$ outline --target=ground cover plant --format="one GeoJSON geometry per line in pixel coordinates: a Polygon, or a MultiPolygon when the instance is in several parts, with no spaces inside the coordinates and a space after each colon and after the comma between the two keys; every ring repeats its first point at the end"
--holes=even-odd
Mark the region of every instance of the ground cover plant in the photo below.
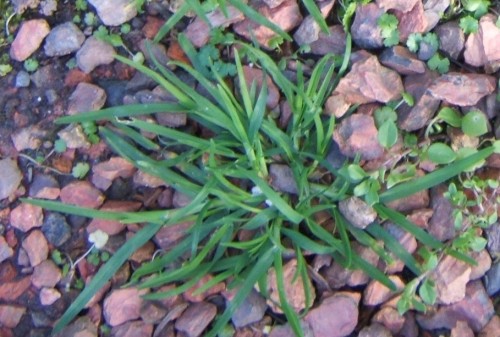
{"type": "MultiPolygon", "coordinates": [[[[388,203],[438,185],[458,176],[465,186],[479,194],[495,183],[476,181],[467,174],[494,152],[500,153],[500,142],[486,139],[482,147],[457,154],[444,142],[431,142],[428,136],[439,131],[432,129],[443,123],[476,137],[486,134],[484,119],[472,112],[461,118],[448,110],[441,110],[425,132],[425,142],[418,144],[406,133],[407,154],[401,161],[414,163],[428,159],[437,165],[436,171],[416,178],[410,164],[404,173],[394,170],[369,172],[364,170],[358,157],[337,167],[326,159],[333,145],[332,136],[338,122],[335,117],[322,114],[325,101],[347,70],[351,51],[351,36],[347,33],[345,55],[327,55],[317,61],[310,74],[305,72],[299,60],[294,80],[285,76],[277,61],[254,44],[229,37],[222,39],[228,52],[223,59],[209,50],[198,51],[182,33],[176,37],[190,63],[171,62],[166,69],[154,57],[149,65],[121,56],[116,59],[150,77],[174,97],[171,102],[121,106],[60,118],[57,124],[80,123],[99,128],[89,133],[105,140],[114,151],[142,171],[160,178],[192,201],[186,206],[177,209],[116,213],[81,208],[49,201],[25,199],[24,201],[52,210],[86,217],[119,220],[124,224],[143,223],[141,229],[112,256],[103,259],[94,251],[94,259],[107,260],[56,325],[53,332],[58,332],[78,314],[89,300],[117,271],[128,258],[163,227],[186,222],[191,224],[180,243],[171,250],[162,252],[136,270],[128,285],[152,290],[144,298],[156,299],[179,294],[189,289],[207,274],[214,275],[213,280],[197,291],[202,292],[218,282],[226,281],[229,289],[237,289],[236,295],[205,336],[217,336],[226,326],[234,311],[257,285],[263,296],[277,301],[296,336],[303,336],[299,319],[314,305],[307,267],[307,254],[326,254],[346,268],[360,269],[392,290],[397,289],[387,275],[358,256],[351,246],[354,241],[371,248],[389,265],[397,257],[415,277],[401,292],[398,309],[401,314],[411,309],[423,311],[436,300],[434,285],[428,276],[442,256],[449,254],[470,263],[476,263],[467,253],[485,246],[472,229],[466,231],[454,242],[442,243],[389,207],[388,203]],[[291,255],[297,259],[297,281],[303,283],[307,305],[305,311],[297,312],[287,300],[282,267],[291,255]],[[143,121],[140,117],[158,112],[185,113],[196,127],[196,132],[190,133],[143,121]],[[289,122],[282,126],[266,105],[268,97],[268,77],[276,84],[290,107],[291,115],[289,122]],[[425,247],[416,259],[381,225],[389,221],[410,233],[425,247]],[[350,223],[342,211],[351,201],[377,214],[364,225],[350,223]],[[276,187],[272,169],[284,170],[291,179],[288,188],[276,187]],[[250,64],[264,72],[262,83],[246,81],[245,70],[250,64]],[[271,268],[276,272],[279,294],[273,299],[268,292],[268,272],[271,268]],[[206,94],[197,92],[184,78],[188,78],[203,88],[206,94]],[[176,284],[168,293],[155,291],[165,284],[176,284]],[[318,222],[318,214],[328,214],[328,225],[318,222]],[[249,240],[240,240],[241,232],[252,233],[249,240]],[[153,134],[154,142],[143,133],[153,134]],[[228,71],[227,64],[235,65],[228,71]]],[[[377,111],[376,117],[380,144],[391,149],[403,132],[397,129],[394,116],[402,100],[377,111]]],[[[160,41],[188,9],[204,17],[206,8],[187,2],[160,31],[155,40],[160,41]]],[[[464,193],[451,184],[447,195],[457,206],[457,224],[470,211],[464,193]]],[[[387,45],[397,44],[393,18],[389,16],[384,41],[387,45]]],[[[237,1],[228,1],[245,13],[264,23],[250,8],[237,1]]],[[[475,225],[486,226],[497,220],[483,213],[475,225]]],[[[84,177],[89,168],[80,166],[74,177],[84,177]]],[[[304,1],[304,6],[314,15],[312,2],[304,1]]],[[[103,244],[92,237],[93,247],[101,248],[103,244]]],[[[411,106],[412,97],[405,93],[404,101],[411,106]]],[[[426,37],[415,38],[415,45],[426,37]]],[[[350,4],[343,8],[349,14],[350,4]]]]}

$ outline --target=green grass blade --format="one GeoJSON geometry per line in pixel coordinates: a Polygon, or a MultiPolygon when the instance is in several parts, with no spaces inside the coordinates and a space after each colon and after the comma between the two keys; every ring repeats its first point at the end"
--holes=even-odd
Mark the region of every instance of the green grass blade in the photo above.
{"type": "Polygon", "coordinates": [[[493,152],[493,147],[488,147],[462,159],[460,159],[444,167],[438,169],[426,175],[398,185],[384,192],[380,196],[380,202],[386,203],[403,198],[423,190],[425,190],[444,182],[466,170],[478,162],[490,156],[493,152]]]}
{"type": "Polygon", "coordinates": [[[95,294],[112,278],[127,259],[136,251],[152,238],[161,227],[161,225],[155,224],[147,224],[131,238],[127,240],[103,266],[99,270],[95,275],[90,282],[73,302],[63,315],[57,322],[53,330],[53,335],[59,332],[74,319],[85,306],[92,297],[95,294]]]}
{"type": "Polygon", "coordinates": [[[160,29],[154,38],[154,42],[159,43],[178,22],[189,12],[190,8],[190,7],[189,3],[185,2],[181,5],[181,6],[165,23],[160,29]]]}
{"type": "Polygon", "coordinates": [[[336,250],[332,247],[324,246],[312,240],[298,231],[285,228],[281,228],[281,232],[293,242],[297,246],[304,250],[310,251],[316,254],[329,254],[336,250]]]}
{"type": "Polygon", "coordinates": [[[111,123],[118,129],[123,132],[124,135],[132,140],[137,144],[143,147],[144,149],[152,151],[156,151],[160,149],[159,145],[147,138],[145,136],[131,128],[127,126],[127,122],[120,121],[111,123]]]}
{"type": "Polygon", "coordinates": [[[349,268],[352,262],[352,255],[353,255],[349,238],[346,227],[347,227],[347,221],[339,212],[336,207],[333,207],[332,210],[334,217],[336,226],[338,230],[344,250],[344,255],[346,259],[346,267],[349,268]]]}
{"type": "Polygon", "coordinates": [[[398,225],[411,234],[418,240],[428,247],[436,249],[440,249],[444,247],[442,243],[431,235],[411,222],[402,214],[392,209],[387,207],[382,204],[375,204],[373,207],[380,216],[385,217],[389,219],[393,222],[398,225]]]}
{"type": "Polygon", "coordinates": [[[321,30],[326,34],[329,35],[329,29],[327,24],[320,10],[316,4],[315,1],[311,0],[302,0],[301,3],[305,6],[307,10],[311,15],[314,19],[316,23],[320,26],[321,30]]]}

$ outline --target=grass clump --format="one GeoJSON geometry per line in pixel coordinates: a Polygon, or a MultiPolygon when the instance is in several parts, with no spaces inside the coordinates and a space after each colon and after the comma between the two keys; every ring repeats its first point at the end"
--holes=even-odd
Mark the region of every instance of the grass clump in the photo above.
{"type": "MultiPolygon", "coordinates": [[[[346,70],[350,56],[351,40],[347,33],[346,51],[341,64],[335,67],[335,55],[327,55],[318,61],[310,76],[306,76],[299,61],[295,80],[289,80],[270,56],[250,44],[236,40],[230,48],[235,68],[234,80],[226,78],[220,67],[210,59],[203,58],[184,35],[180,34],[177,40],[192,64],[172,62],[179,70],[175,73],[153,60],[153,68],[120,56],[116,58],[152,78],[176,99],[172,102],[115,107],[61,118],[57,123],[97,123],[100,137],[118,154],[133,163],[138,169],[162,179],[170,186],[192,199],[189,204],[177,209],[116,213],[81,208],[49,201],[24,200],[52,210],[88,217],[119,220],[124,223],[145,223],[140,231],[123,245],[100,269],[59,321],[54,330],[59,331],[77,315],[93,295],[110,279],[132,254],[155,235],[162,227],[187,222],[191,224],[180,243],[139,267],[132,276],[129,285],[153,289],[145,298],[154,299],[179,294],[189,289],[208,273],[214,278],[197,292],[201,292],[219,282],[226,282],[229,289],[238,289],[235,296],[205,336],[216,336],[226,325],[234,311],[257,284],[263,296],[267,297],[267,273],[272,267],[276,274],[280,306],[295,334],[301,337],[300,317],[313,305],[305,252],[330,255],[344,267],[360,269],[389,288],[396,288],[384,273],[365,261],[351,249],[351,240],[370,247],[388,264],[393,259],[389,253],[402,260],[416,278],[405,290],[400,312],[413,308],[421,310],[435,299],[432,283],[426,276],[438,254],[443,251],[467,260],[466,255],[445,245],[407,220],[404,215],[387,207],[388,203],[444,182],[469,168],[494,152],[494,147],[487,147],[461,159],[457,159],[427,175],[416,179],[401,178],[388,189],[383,189],[384,177],[363,171],[357,159],[337,169],[327,161],[336,119],[322,114],[324,103],[346,70]],[[286,257],[292,255],[297,259],[297,272],[303,283],[307,305],[304,312],[296,312],[287,301],[284,285],[283,267],[286,257]],[[339,202],[357,196],[378,214],[378,218],[364,229],[353,226],[339,211],[339,202]],[[184,113],[205,132],[189,133],[141,120],[136,117],[157,112],[184,113]],[[422,259],[417,261],[380,223],[386,220],[391,221],[410,233],[428,249],[421,253],[422,259]],[[276,83],[291,111],[290,122],[281,127],[266,105],[269,92],[267,78],[276,83]],[[286,193],[272,187],[269,168],[273,164],[285,165],[290,170],[295,187],[293,193],[286,193]],[[244,66],[249,64],[261,69],[264,75],[262,83],[247,83],[244,66]],[[191,77],[207,93],[203,96],[179,78],[178,72],[191,77]],[[319,213],[328,214],[330,227],[318,222],[319,213]],[[178,286],[167,292],[154,291],[167,283],[178,286]],[[242,231],[251,232],[251,239],[242,241],[237,239],[242,231]],[[156,143],[143,136],[144,132],[155,135],[156,143]]],[[[236,1],[227,1],[236,6],[236,1]]]]}

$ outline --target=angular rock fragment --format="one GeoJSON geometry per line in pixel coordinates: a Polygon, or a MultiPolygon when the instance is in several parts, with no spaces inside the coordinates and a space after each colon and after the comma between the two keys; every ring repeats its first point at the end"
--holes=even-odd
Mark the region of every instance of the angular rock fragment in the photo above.
{"type": "Polygon", "coordinates": [[[269,168],[269,176],[271,185],[278,191],[293,194],[298,194],[297,186],[292,170],[288,165],[280,164],[271,164],[269,168]]]}
{"type": "Polygon", "coordinates": [[[78,50],[81,46],[85,40],[85,36],[77,26],[72,22],[66,22],[53,28],[47,37],[45,42],[44,49],[46,56],[61,56],[69,54],[78,50]]]}
{"type": "Polygon", "coordinates": [[[140,310],[143,300],[140,296],[144,294],[144,291],[140,291],[135,288],[128,288],[124,289],[120,289],[114,290],[108,295],[104,301],[103,310],[104,317],[107,323],[111,326],[116,326],[126,322],[134,320],[140,317],[140,310]]]}
{"type": "Polygon", "coordinates": [[[331,53],[338,55],[343,55],[345,51],[346,43],[346,35],[342,26],[343,25],[335,25],[330,27],[329,28],[329,35],[324,33],[325,32],[320,31],[318,35],[318,39],[310,44],[311,49],[311,53],[319,55],[325,55],[331,53]]]}
{"type": "Polygon", "coordinates": [[[346,219],[348,221],[354,226],[361,229],[365,228],[376,219],[377,215],[374,209],[361,199],[354,196],[347,199],[341,200],[339,203],[339,210],[346,219]]]}
{"type": "Polygon", "coordinates": [[[201,302],[192,304],[187,308],[177,320],[174,327],[188,337],[196,337],[201,336],[203,331],[210,323],[214,318],[217,312],[217,309],[215,305],[207,302],[201,302]]]}
{"type": "Polygon", "coordinates": [[[410,75],[421,74],[426,71],[426,67],[425,63],[415,58],[413,54],[406,48],[401,46],[395,46],[393,47],[384,49],[384,50],[379,57],[380,63],[387,67],[392,69],[403,75],[410,75]]]}
{"type": "Polygon", "coordinates": [[[109,44],[104,41],[98,39],[91,35],[84,43],[81,47],[76,54],[77,65],[83,72],[88,74],[98,66],[112,63],[114,61],[115,49],[109,44]]]}
{"type": "Polygon", "coordinates": [[[434,281],[436,286],[437,300],[438,303],[449,304],[457,302],[461,300],[465,297],[466,286],[470,279],[471,267],[466,263],[447,255],[440,262],[435,270],[431,273],[431,277],[434,281]]]}
{"type": "Polygon", "coordinates": [[[400,36],[400,41],[405,42],[410,34],[415,33],[423,33],[427,27],[427,21],[426,17],[424,13],[424,7],[422,1],[416,1],[415,4],[411,10],[406,12],[402,12],[397,10],[393,11],[399,20],[398,29],[400,36]]]}
{"type": "Polygon", "coordinates": [[[439,40],[439,48],[452,58],[456,60],[460,55],[464,47],[465,43],[465,36],[463,31],[460,27],[458,21],[450,21],[438,26],[435,31],[438,36],[439,40]]]}
{"type": "Polygon", "coordinates": [[[40,230],[34,230],[22,241],[22,246],[26,252],[28,256],[29,260],[31,266],[34,267],[38,265],[48,258],[49,250],[48,244],[43,234],[40,230]]]}
{"type": "Polygon", "coordinates": [[[381,33],[381,29],[378,24],[378,19],[385,11],[376,4],[374,3],[370,3],[365,5],[357,6],[354,20],[351,27],[352,38],[356,45],[365,49],[375,49],[383,47],[383,39],[381,33]]]}
{"type": "Polygon", "coordinates": [[[10,57],[15,60],[22,62],[28,58],[37,50],[44,39],[50,33],[50,27],[46,20],[42,19],[36,19],[23,22],[14,40],[11,45],[10,52],[10,57]]]}
{"type": "Polygon", "coordinates": [[[122,24],[134,18],[137,14],[137,6],[134,2],[134,0],[109,0],[105,1],[97,0],[87,0],[96,10],[99,17],[106,26],[117,26],[122,24]]]}
{"type": "Polygon", "coordinates": [[[114,180],[119,177],[124,178],[128,178],[132,177],[136,170],[133,164],[121,157],[113,157],[108,160],[97,164],[92,167],[93,176],[92,177],[92,181],[95,186],[103,190],[107,190],[111,185],[114,180]]]}
{"type": "MultiPolygon", "coordinates": [[[[365,289],[363,295],[363,304],[369,306],[373,306],[378,305],[386,301],[396,293],[392,291],[384,285],[379,282],[375,280],[371,280],[365,289]]],[[[398,290],[402,290],[405,285],[401,278],[392,274],[389,278],[394,284],[398,290]]]]}
{"type": "Polygon", "coordinates": [[[67,184],[61,191],[60,197],[62,202],[74,205],[83,207],[96,208],[100,206],[104,201],[104,197],[100,191],[93,186],[87,181],[77,181],[67,184]]]}
{"type": "MultiPolygon", "coordinates": [[[[90,233],[100,230],[110,235],[115,235],[119,233],[127,227],[119,221],[115,220],[111,220],[101,219],[96,218],[91,221],[87,227],[87,232],[90,233]]],[[[133,212],[138,210],[142,205],[142,203],[134,201],[126,201],[108,200],[102,205],[100,209],[101,211],[114,212],[120,213],[123,212],[133,212]]]]}
{"type": "Polygon", "coordinates": [[[83,82],[80,82],[69,98],[68,109],[67,114],[72,115],[83,112],[86,112],[98,110],[104,106],[107,96],[104,90],[96,85],[83,82]]]}
{"type": "Polygon", "coordinates": [[[3,172],[0,176],[0,200],[4,199],[8,197],[14,193],[17,189],[22,180],[22,175],[17,165],[16,161],[9,158],[4,159],[0,160],[0,172],[3,172]]]}
{"type": "Polygon", "coordinates": [[[24,202],[11,211],[10,216],[10,222],[12,226],[24,232],[27,232],[33,228],[37,227],[41,227],[43,222],[43,211],[41,207],[25,203],[24,202]]]}
{"type": "Polygon", "coordinates": [[[469,35],[466,42],[464,56],[466,63],[479,67],[498,62],[500,62],[500,45],[498,42],[500,39],[500,28],[497,27],[496,22],[497,18],[492,13],[481,17],[478,31],[469,35]]]}

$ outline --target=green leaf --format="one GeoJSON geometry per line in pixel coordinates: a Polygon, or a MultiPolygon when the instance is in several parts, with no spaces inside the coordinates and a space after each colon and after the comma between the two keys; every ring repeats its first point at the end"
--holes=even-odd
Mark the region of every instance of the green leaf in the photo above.
{"type": "Polygon", "coordinates": [[[445,56],[444,58],[440,57],[438,53],[435,53],[427,62],[428,67],[432,70],[436,70],[437,71],[441,74],[447,73],[449,71],[450,61],[445,56]]]}
{"type": "Polygon", "coordinates": [[[428,33],[423,36],[422,41],[432,47],[432,49],[437,50],[439,47],[439,39],[436,33],[428,33]]]}
{"type": "Polygon", "coordinates": [[[488,12],[488,9],[490,5],[490,1],[486,0],[462,0],[461,2],[464,9],[470,12],[474,12],[474,17],[479,18],[488,12]]]}
{"type": "Polygon", "coordinates": [[[402,93],[402,97],[404,101],[407,105],[411,107],[414,106],[414,100],[413,96],[410,93],[404,92],[402,93]]]}
{"type": "Polygon", "coordinates": [[[465,34],[475,33],[477,32],[479,27],[478,20],[473,17],[469,15],[460,19],[459,24],[460,28],[462,29],[465,34]]]}
{"type": "Polygon", "coordinates": [[[398,45],[398,44],[400,40],[400,36],[399,31],[395,30],[392,30],[384,39],[384,46],[389,47],[393,46],[398,45]]]}
{"type": "Polygon", "coordinates": [[[428,147],[427,154],[429,159],[433,162],[437,164],[447,164],[453,162],[456,158],[456,153],[447,145],[443,143],[435,143],[428,147]]]}
{"type": "Polygon", "coordinates": [[[88,163],[83,162],[79,162],[73,167],[72,172],[72,176],[78,179],[80,179],[84,178],[90,169],[90,167],[88,163]]]}
{"type": "Polygon", "coordinates": [[[54,151],[58,153],[62,153],[66,151],[67,147],[67,146],[66,142],[62,139],[57,139],[54,143],[54,151]]]}
{"type": "Polygon", "coordinates": [[[435,287],[435,283],[430,279],[428,278],[420,285],[419,290],[419,295],[425,304],[432,305],[434,305],[435,301],[436,301],[437,295],[435,287]]]}
{"type": "Polygon", "coordinates": [[[461,126],[462,130],[465,134],[473,137],[477,137],[483,135],[488,132],[488,122],[487,118],[484,113],[478,110],[472,110],[463,117],[461,126]]]}
{"type": "Polygon", "coordinates": [[[444,107],[437,113],[437,118],[442,120],[448,124],[454,127],[460,127],[462,123],[462,118],[456,110],[452,108],[448,107],[444,107]]]}
{"type": "Polygon", "coordinates": [[[375,123],[377,127],[381,127],[386,121],[391,121],[395,122],[397,119],[397,114],[396,112],[393,108],[386,105],[382,107],[375,110],[374,115],[375,123]]]}
{"type": "Polygon", "coordinates": [[[408,38],[406,44],[408,48],[411,52],[415,53],[418,51],[420,44],[420,43],[422,40],[422,34],[420,33],[411,33],[408,38]]]}
{"type": "Polygon", "coordinates": [[[389,148],[396,144],[398,137],[398,130],[396,125],[393,121],[389,120],[386,120],[379,129],[378,132],[378,140],[381,145],[386,148],[389,148]]]}
{"type": "Polygon", "coordinates": [[[383,34],[390,31],[397,30],[398,24],[399,22],[396,16],[392,14],[384,13],[378,18],[377,22],[378,26],[382,29],[383,34]]]}

